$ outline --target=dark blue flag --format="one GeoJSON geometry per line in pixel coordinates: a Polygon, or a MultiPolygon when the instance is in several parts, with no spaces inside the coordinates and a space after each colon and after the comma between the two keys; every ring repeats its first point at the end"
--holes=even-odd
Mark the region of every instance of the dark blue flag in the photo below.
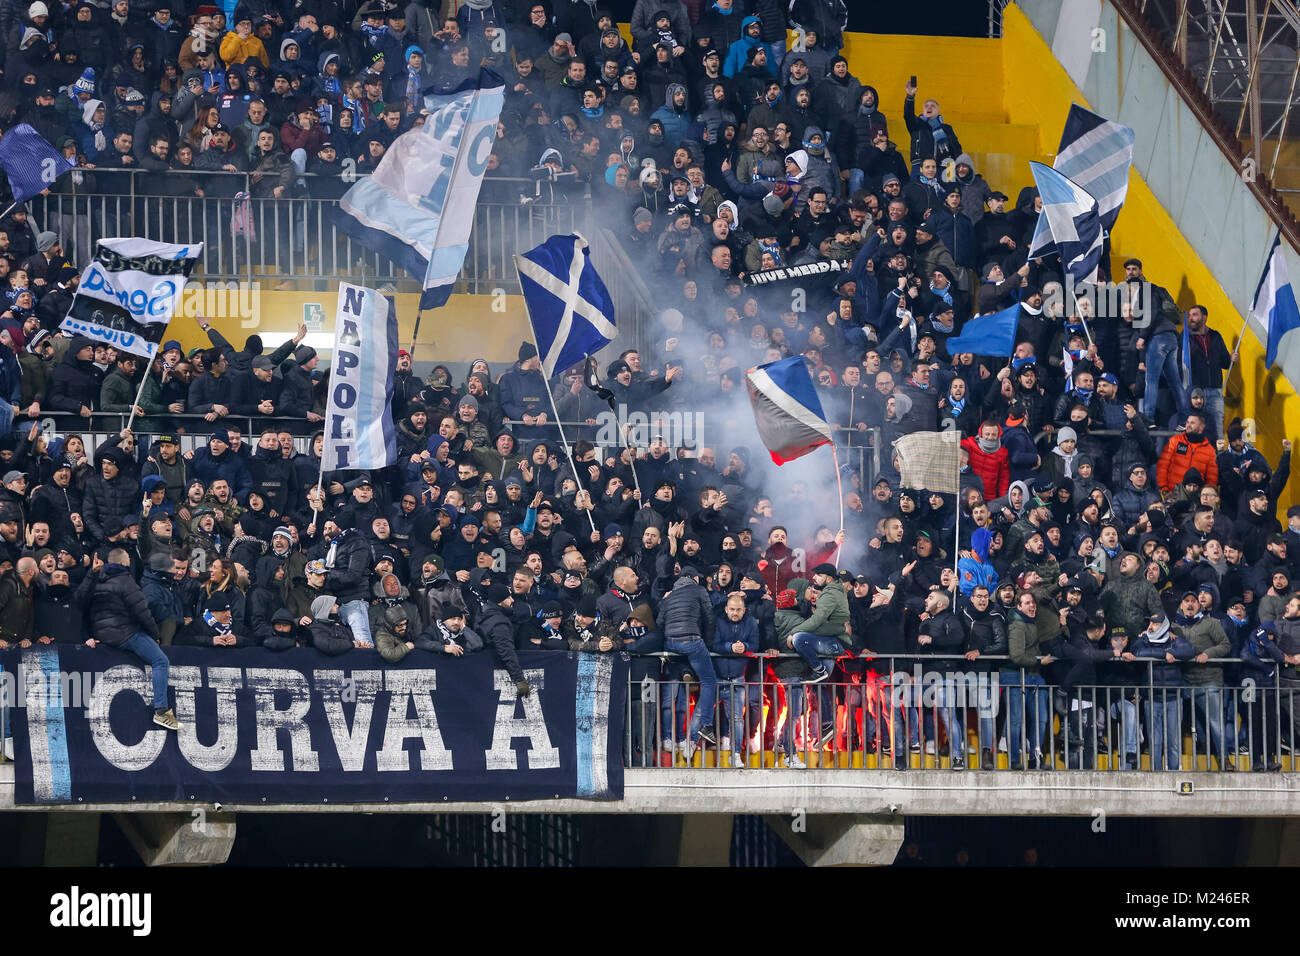
{"type": "Polygon", "coordinates": [[[0,142],[0,166],[6,174],[16,203],[23,203],[50,187],[62,175],[72,170],[75,166],[48,142],[30,125],[23,123],[4,134],[0,142]]]}

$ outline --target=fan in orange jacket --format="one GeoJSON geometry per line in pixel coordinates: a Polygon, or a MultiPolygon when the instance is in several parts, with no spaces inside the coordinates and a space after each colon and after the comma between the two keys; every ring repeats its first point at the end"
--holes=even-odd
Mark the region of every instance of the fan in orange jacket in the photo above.
{"type": "Polygon", "coordinates": [[[1161,491],[1172,492],[1182,480],[1188,469],[1195,468],[1200,472],[1206,485],[1218,486],[1218,470],[1215,446],[1204,433],[1205,423],[1199,413],[1193,412],[1187,416],[1185,433],[1171,437],[1160,456],[1157,467],[1157,483],[1161,491]]]}

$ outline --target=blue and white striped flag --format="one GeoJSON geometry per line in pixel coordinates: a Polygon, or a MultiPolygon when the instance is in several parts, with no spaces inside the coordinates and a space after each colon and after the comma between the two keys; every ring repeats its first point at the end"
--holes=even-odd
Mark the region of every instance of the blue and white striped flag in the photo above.
{"type": "Polygon", "coordinates": [[[421,128],[408,131],[395,140],[371,176],[360,180],[339,200],[336,224],[363,245],[393,260],[422,280],[421,310],[445,304],[465,259],[481,182],[496,138],[496,125],[504,100],[504,81],[494,72],[484,67],[477,78],[450,92],[424,96],[429,115],[421,128]]]}
{"type": "Polygon", "coordinates": [[[747,371],[746,382],[759,434],[775,463],[781,465],[810,453],[817,447],[834,442],[804,357],[792,357],[763,365],[747,371]]]}
{"type": "Polygon", "coordinates": [[[1046,221],[1053,240],[1060,252],[1062,263],[1075,286],[1096,281],[1106,233],[1102,225],[1097,202],[1087,191],[1057,171],[1040,163],[1030,162],[1031,168],[1043,202],[1042,219],[1046,221]]]}
{"type": "Polygon", "coordinates": [[[1280,364],[1283,372],[1293,384],[1300,383],[1300,312],[1294,292],[1290,284],[1279,229],[1271,249],[1269,258],[1258,284],[1250,313],[1267,328],[1265,366],[1270,369],[1276,363],[1280,364]]]}
{"type": "Polygon", "coordinates": [[[593,354],[617,336],[613,300],[590,260],[587,241],[579,234],[551,237],[539,246],[514,257],[537,345],[543,373],[548,379],[593,354]]]}
{"type": "Polygon", "coordinates": [[[397,444],[391,404],[395,386],[395,372],[398,348],[398,326],[395,312],[387,299],[372,289],[340,282],[322,454],[323,471],[379,469],[397,460],[397,444]]]}
{"type": "Polygon", "coordinates": [[[60,176],[74,168],[74,164],[65,158],[62,153],[47,141],[29,124],[21,123],[5,133],[0,142],[0,166],[8,179],[15,203],[23,203],[50,187],[60,176]]]}
{"type": "MultiPolygon", "coordinates": [[[[1072,104],[1052,167],[1096,198],[1103,227],[1110,233],[1125,200],[1135,138],[1132,128],[1104,118],[1076,104],[1072,104]]],[[[1030,258],[1040,255],[1053,244],[1045,218],[1040,215],[1029,253],[1030,258]]]]}

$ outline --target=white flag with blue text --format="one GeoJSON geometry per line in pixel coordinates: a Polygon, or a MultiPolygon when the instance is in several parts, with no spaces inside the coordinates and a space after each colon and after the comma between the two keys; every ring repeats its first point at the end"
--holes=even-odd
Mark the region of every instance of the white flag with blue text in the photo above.
{"type": "Polygon", "coordinates": [[[589,258],[588,242],[580,235],[551,236],[547,241],[523,254],[514,256],[520,278],[522,291],[536,337],[543,374],[548,378],[593,354],[617,336],[613,301],[589,258]]]}
{"type": "Polygon", "coordinates": [[[405,132],[394,141],[371,176],[359,180],[339,201],[336,220],[339,227],[366,247],[386,256],[422,280],[421,310],[445,304],[465,259],[481,183],[496,137],[496,126],[504,101],[504,81],[494,72],[484,67],[477,78],[448,93],[424,96],[427,119],[422,127],[405,132]]]}
{"type": "Polygon", "coordinates": [[[397,444],[391,404],[394,391],[398,343],[398,321],[389,300],[372,289],[340,282],[335,325],[322,453],[323,471],[379,469],[397,460],[397,444]]]}

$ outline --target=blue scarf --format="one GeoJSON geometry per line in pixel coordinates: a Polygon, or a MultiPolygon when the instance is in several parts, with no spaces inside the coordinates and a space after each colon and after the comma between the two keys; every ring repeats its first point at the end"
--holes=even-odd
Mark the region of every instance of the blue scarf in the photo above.
{"type": "Polygon", "coordinates": [[[953,305],[951,289],[951,284],[942,291],[935,288],[932,282],[928,287],[932,293],[938,296],[948,305],[953,305]]]}
{"type": "Polygon", "coordinates": [[[331,97],[338,97],[341,92],[341,84],[337,77],[332,77],[322,74],[320,78],[320,84],[322,92],[331,97]]]}
{"type": "Polygon", "coordinates": [[[778,242],[770,245],[764,243],[760,240],[758,240],[761,252],[771,253],[776,266],[781,266],[781,248],[778,242]]]}
{"type": "Polygon", "coordinates": [[[965,398],[959,400],[955,400],[950,397],[949,400],[953,417],[957,417],[962,414],[967,403],[967,399],[965,398]]]}
{"type": "Polygon", "coordinates": [[[1090,401],[1094,393],[1094,389],[1086,389],[1075,387],[1074,392],[1082,401],[1086,403],[1090,401]]]}
{"type": "Polygon", "coordinates": [[[387,30],[387,26],[373,27],[367,24],[362,24],[362,32],[366,35],[369,46],[378,46],[381,39],[387,30]]]}
{"type": "Polygon", "coordinates": [[[587,117],[593,119],[600,119],[604,114],[604,109],[602,105],[593,109],[594,108],[581,107],[582,114],[587,117]]]}
{"type": "Polygon", "coordinates": [[[942,127],[943,122],[941,114],[936,114],[936,116],[926,119],[931,129],[933,138],[937,147],[947,142],[947,133],[942,127]]]}
{"type": "Polygon", "coordinates": [[[352,110],[354,119],[352,133],[359,133],[363,131],[366,125],[364,113],[362,105],[360,101],[345,95],[342,100],[343,108],[352,110]]]}

